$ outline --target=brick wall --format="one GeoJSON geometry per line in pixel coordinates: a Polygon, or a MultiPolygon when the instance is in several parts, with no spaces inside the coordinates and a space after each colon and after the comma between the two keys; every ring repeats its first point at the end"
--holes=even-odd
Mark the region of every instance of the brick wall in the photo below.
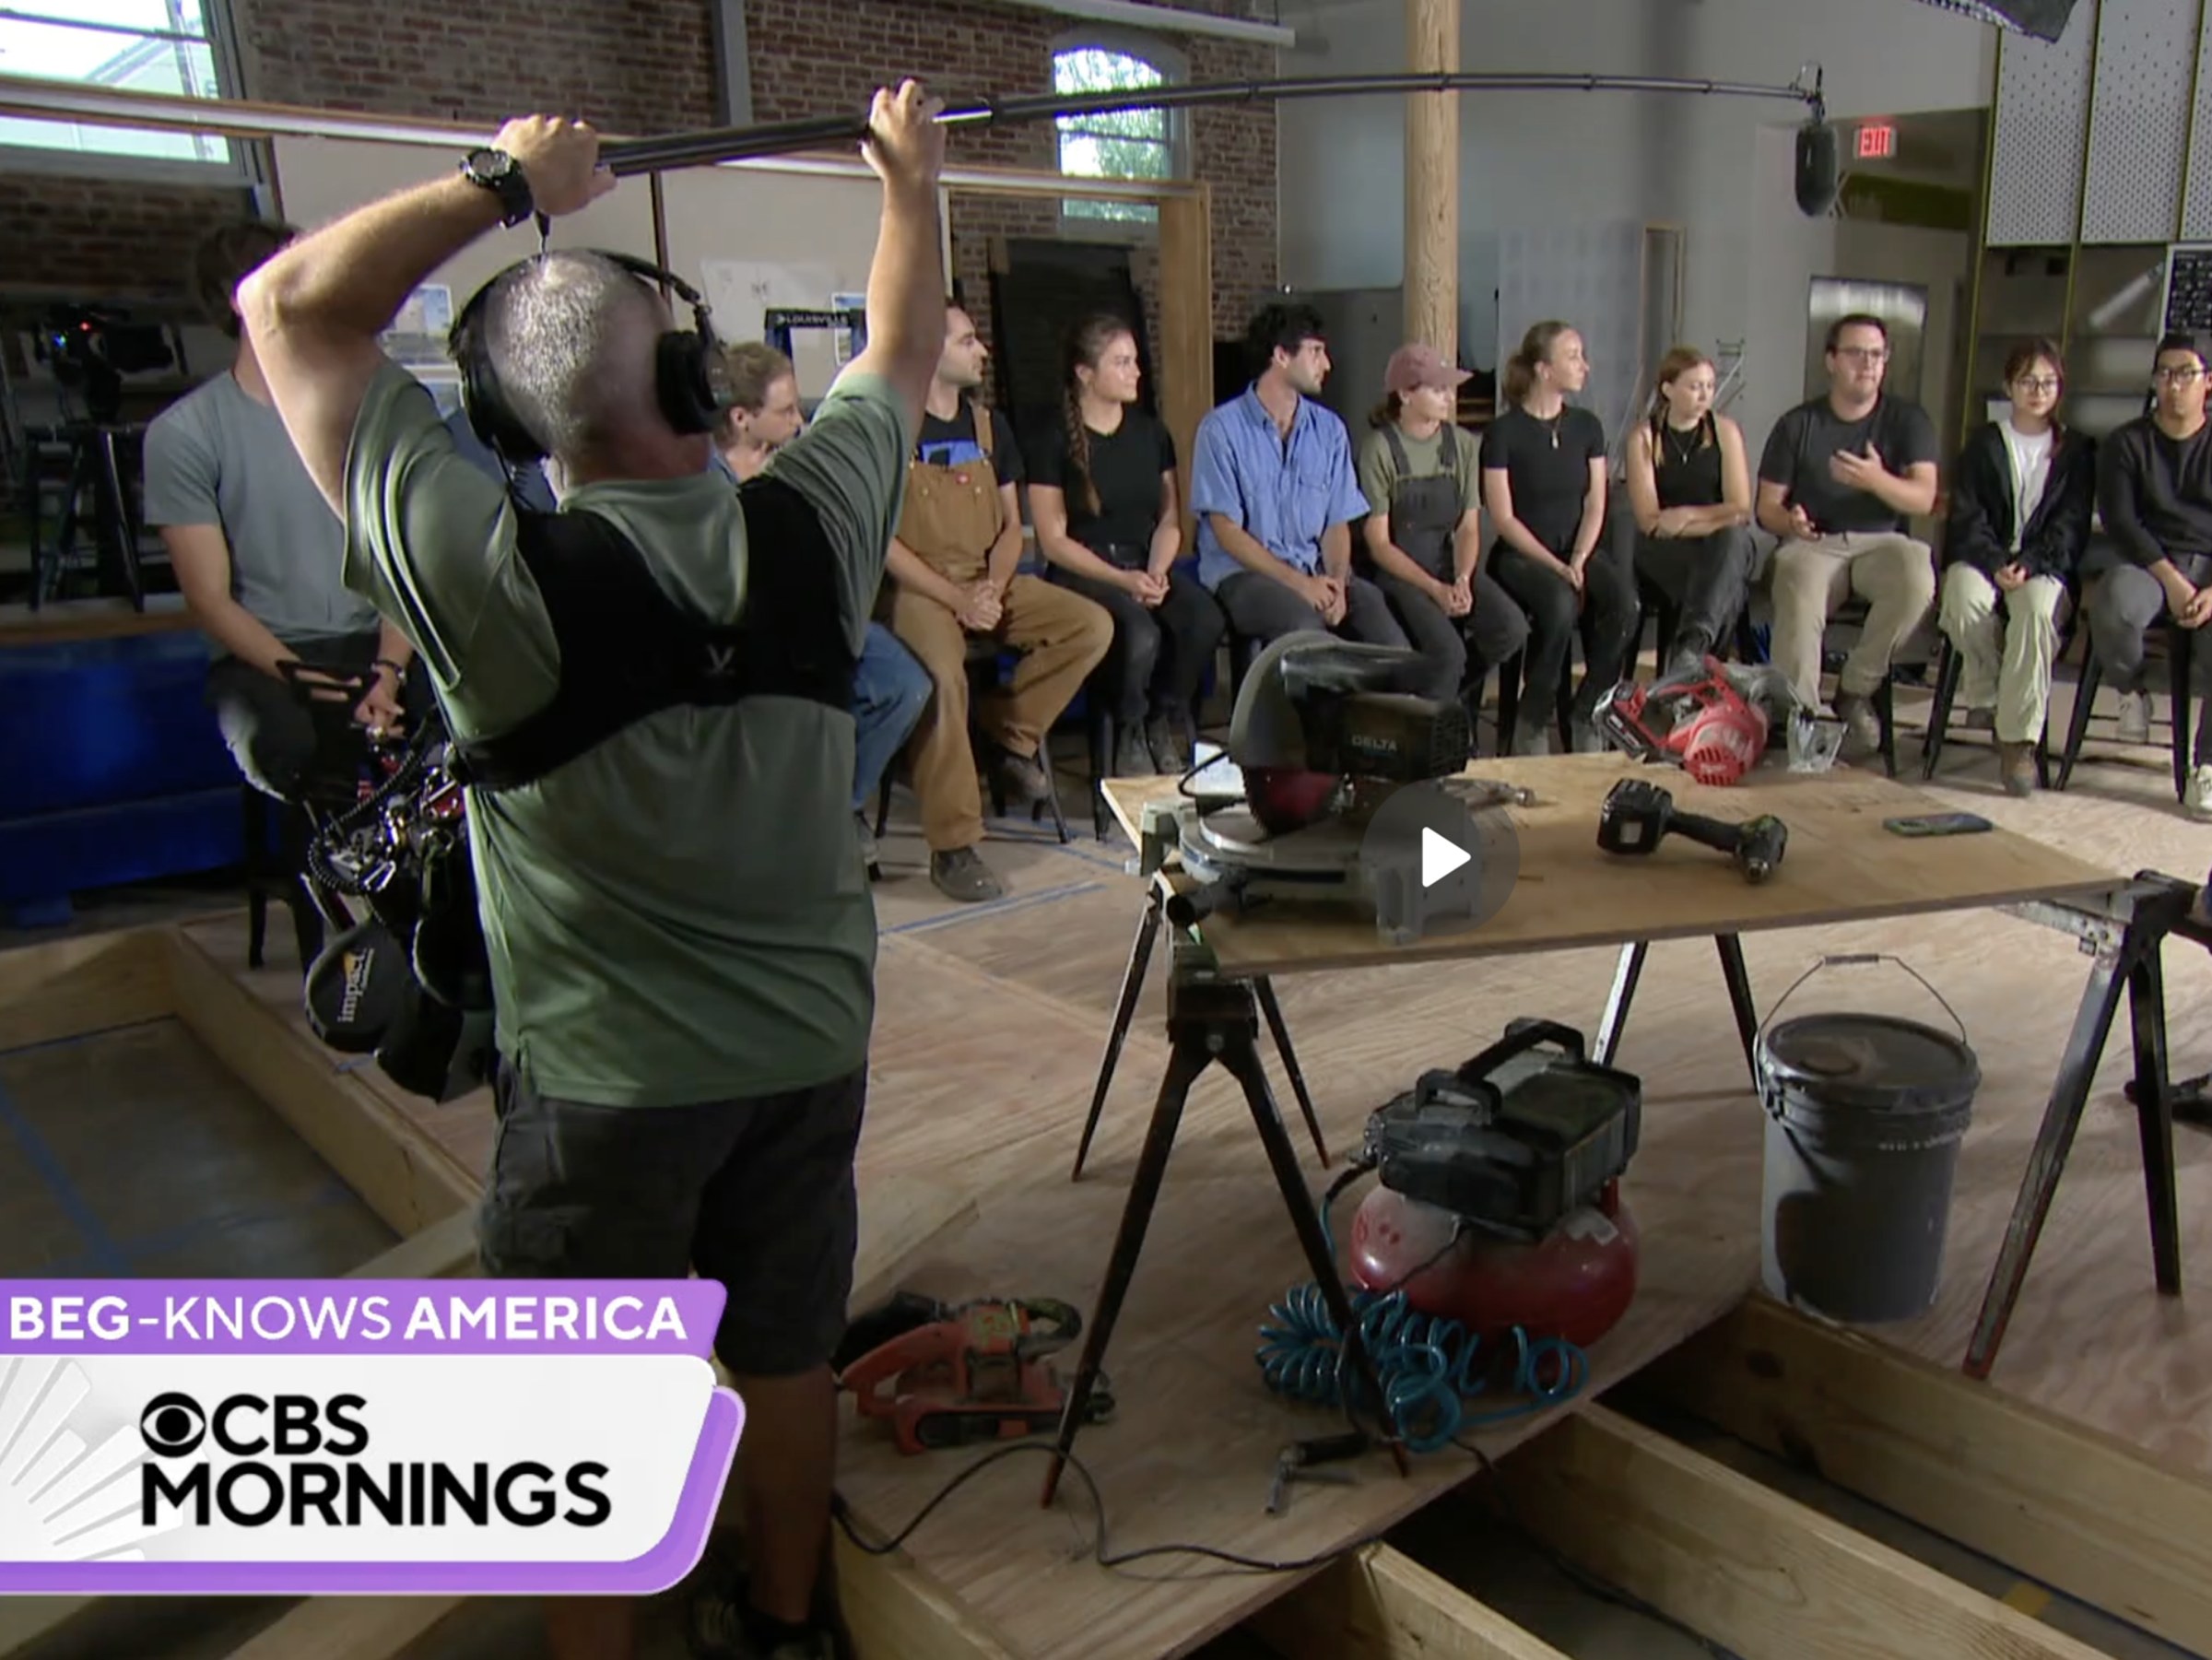
{"type": "MultiPolygon", "coordinates": [[[[746,0],[755,118],[770,122],[861,107],[888,66],[920,76],[951,100],[1049,93],[1054,40],[1088,27],[1079,20],[984,0],[848,0],[831,6],[816,0],[746,0]]],[[[1216,333],[1239,334],[1249,313],[1276,285],[1277,161],[1273,107],[1265,105],[1191,111],[1190,152],[1195,174],[1212,186],[1216,333]]],[[[978,307],[982,330],[992,239],[1058,235],[1058,214],[1053,203],[956,195],[950,214],[955,279],[978,307]]],[[[1052,170],[1057,166],[1056,137],[1050,122],[955,131],[947,159],[960,164],[1052,170]]],[[[1275,74],[1273,48],[1207,37],[1168,35],[1166,43],[1185,58],[1191,80],[1247,79],[1275,74]]],[[[1219,15],[1262,16],[1266,9],[1244,0],[1168,0],[1179,9],[1219,15]]],[[[1135,265],[1157,328],[1156,261],[1141,248],[1135,265]]]]}
{"type": "MultiPolygon", "coordinates": [[[[453,5],[450,0],[392,0],[366,9],[348,0],[230,0],[251,97],[330,109],[490,123],[521,105],[581,112],[612,130],[654,133],[713,124],[715,76],[710,0],[596,0],[589,6],[453,5]]],[[[771,121],[860,108],[877,81],[898,73],[921,73],[952,97],[1048,93],[1054,38],[1085,25],[1041,11],[974,0],[745,0],[756,120],[771,121]]],[[[20,252],[6,274],[8,284],[53,285],[84,296],[181,294],[186,253],[202,230],[248,208],[241,193],[18,172],[0,179],[0,245],[20,252]]],[[[1276,146],[1271,107],[1192,111],[1191,150],[1198,175],[1213,184],[1216,330],[1230,335],[1276,280],[1276,146]]],[[[1057,235],[1053,205],[956,197],[952,214],[956,277],[982,308],[993,237],[1057,235]]],[[[1050,123],[956,134],[950,152],[960,162],[1052,169],[1056,159],[1050,123]]],[[[1170,38],[1194,79],[1247,78],[1274,73],[1272,48],[1183,35],[1170,38]]],[[[1259,0],[1176,0],[1182,10],[1266,16],[1259,0]]],[[[1135,262],[1157,323],[1151,251],[1140,248],[1135,262]]]]}

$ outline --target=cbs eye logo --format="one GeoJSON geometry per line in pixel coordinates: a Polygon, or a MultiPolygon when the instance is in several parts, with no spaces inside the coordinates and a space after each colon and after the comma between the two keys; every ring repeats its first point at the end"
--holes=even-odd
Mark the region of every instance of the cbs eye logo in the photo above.
{"type": "Polygon", "coordinates": [[[207,1434],[208,1425],[206,1413],[192,1396],[173,1391],[155,1397],[143,1409],[140,1427],[142,1438],[150,1451],[170,1459],[184,1457],[197,1450],[207,1434]]]}

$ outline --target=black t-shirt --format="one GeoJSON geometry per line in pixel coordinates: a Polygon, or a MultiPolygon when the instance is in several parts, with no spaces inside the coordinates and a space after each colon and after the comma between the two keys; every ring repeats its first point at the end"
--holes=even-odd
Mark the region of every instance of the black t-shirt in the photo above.
{"type": "Polygon", "coordinates": [[[1121,561],[1136,569],[1144,564],[1159,515],[1162,474],[1176,466],[1173,439],[1165,425],[1142,410],[1125,407],[1120,426],[1112,435],[1088,430],[1088,476],[1100,501],[1098,513],[1088,512],[1081,472],[1071,464],[1065,419],[1041,424],[1030,439],[1031,482],[1065,491],[1070,537],[1096,553],[1110,547],[1124,550],[1121,561]]]}
{"type": "Polygon", "coordinates": [[[1819,534],[1872,533],[1904,529],[1907,520],[1871,493],[1843,485],[1830,475],[1830,461],[1841,449],[1863,453],[1870,442],[1885,468],[1901,477],[1912,465],[1940,460],[1934,423],[1919,405],[1881,397],[1867,416],[1852,422],[1839,418],[1825,396],[1802,404],[1780,418],[1769,438],[1759,466],[1759,479],[1786,487],[1785,506],[1801,506],[1819,534]]]}
{"type": "MultiPolygon", "coordinates": [[[[963,398],[960,413],[950,420],[941,419],[924,410],[915,448],[915,459],[926,464],[954,468],[983,459],[977,439],[976,405],[963,398]]],[[[991,412],[993,451],[989,458],[999,485],[1018,484],[1023,480],[1023,462],[1011,427],[1004,414],[994,409],[991,412]]]]}
{"type": "Polygon", "coordinates": [[[1513,515],[1548,549],[1563,559],[1571,554],[1590,481],[1590,462],[1605,459],[1606,442],[1602,423],[1593,412],[1570,406],[1556,419],[1539,420],[1516,406],[1500,412],[1485,430],[1481,466],[1508,473],[1513,515]]]}

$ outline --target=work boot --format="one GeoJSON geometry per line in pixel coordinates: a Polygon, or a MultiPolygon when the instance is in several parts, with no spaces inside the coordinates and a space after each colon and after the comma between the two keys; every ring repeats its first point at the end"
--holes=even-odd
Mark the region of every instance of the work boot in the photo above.
{"type": "Polygon", "coordinates": [[[973,846],[934,852],[931,856],[931,878],[935,887],[948,898],[963,902],[985,901],[1002,897],[1003,889],[973,846]]]}
{"type": "Polygon", "coordinates": [[[1147,724],[1144,738],[1159,774],[1179,777],[1189,769],[1191,759],[1183,745],[1181,720],[1165,714],[1154,715],[1147,724]]]}
{"type": "Polygon", "coordinates": [[[733,1583],[725,1582],[695,1591],[686,1606],[686,1641],[690,1653],[698,1660],[835,1660],[837,1650],[831,1632],[818,1625],[789,1629],[771,1635],[746,1600],[745,1583],[741,1577],[733,1583]]]}
{"type": "Polygon", "coordinates": [[[2016,797],[2026,798],[2032,795],[2036,787],[2035,746],[2030,743],[2002,743],[1998,745],[2000,781],[2006,793],[2016,797]]]}
{"type": "Polygon", "coordinates": [[[1880,752],[1880,725],[1870,699],[1863,694],[1839,694],[1835,702],[1835,714],[1845,729],[1839,758],[1847,760],[1865,759],[1880,752]]]}
{"type": "Polygon", "coordinates": [[[1024,758],[1002,748],[996,766],[998,778],[1009,799],[1026,804],[1044,800],[1051,792],[1051,781],[1040,754],[1024,758]]]}
{"type": "Polygon", "coordinates": [[[2120,742],[2131,744],[2147,743],[2149,736],[2150,712],[2148,695],[2140,689],[2120,693],[2116,737],[2120,742]]]}

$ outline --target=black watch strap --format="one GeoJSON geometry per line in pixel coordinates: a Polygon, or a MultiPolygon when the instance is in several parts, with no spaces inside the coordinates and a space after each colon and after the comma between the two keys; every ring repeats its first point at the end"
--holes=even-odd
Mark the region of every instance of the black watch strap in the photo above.
{"type": "Polygon", "coordinates": [[[460,163],[460,171],[470,182],[492,192],[500,205],[502,226],[512,227],[532,217],[535,206],[534,195],[522,168],[508,152],[491,148],[479,148],[469,153],[460,163]]]}

